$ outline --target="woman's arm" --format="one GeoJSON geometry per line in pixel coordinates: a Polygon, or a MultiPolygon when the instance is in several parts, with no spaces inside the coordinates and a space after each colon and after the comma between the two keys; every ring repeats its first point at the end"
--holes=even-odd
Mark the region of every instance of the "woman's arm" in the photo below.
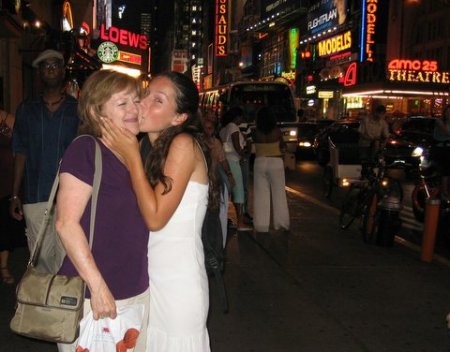
{"type": "Polygon", "coordinates": [[[86,283],[91,293],[91,303],[94,319],[98,319],[102,317],[109,317],[114,319],[116,316],[116,307],[114,299],[96,264],[90,249],[88,240],[80,224],[80,220],[92,193],[92,187],[69,173],[61,173],[60,178],[59,190],[57,197],[57,211],[56,230],[60,237],[68,256],[81,277],[86,283]]]}
{"type": "Polygon", "coordinates": [[[185,190],[190,179],[207,184],[207,178],[202,179],[197,166],[200,163],[204,165],[203,157],[198,147],[191,136],[185,134],[181,134],[175,137],[170,146],[165,165],[164,174],[171,179],[172,188],[169,193],[163,194],[165,188],[161,183],[156,185],[154,189],[149,183],[141,159],[138,148],[138,144],[135,136],[125,130],[120,129],[108,121],[105,121],[105,125],[102,130],[103,134],[103,139],[108,146],[120,154],[129,170],[133,187],[141,213],[149,229],[153,231],[159,230],[165,226],[175,211],[181,201],[185,190]]]}
{"type": "Polygon", "coordinates": [[[232,133],[231,138],[233,145],[234,148],[238,154],[242,157],[243,155],[243,150],[240,143],[240,132],[238,131],[236,131],[232,133]]]}
{"type": "Polygon", "coordinates": [[[287,146],[283,138],[283,135],[281,129],[277,127],[276,130],[276,134],[279,141],[280,151],[284,154],[285,154],[287,150],[287,146]]]}

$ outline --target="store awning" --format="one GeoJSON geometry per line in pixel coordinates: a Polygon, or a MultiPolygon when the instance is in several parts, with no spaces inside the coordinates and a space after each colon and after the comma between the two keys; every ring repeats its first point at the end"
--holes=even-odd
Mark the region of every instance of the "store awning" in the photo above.
{"type": "Polygon", "coordinates": [[[366,97],[381,98],[404,97],[408,97],[412,98],[417,97],[440,98],[447,98],[450,96],[449,91],[449,85],[423,85],[386,82],[377,82],[375,83],[357,85],[350,87],[344,87],[343,92],[343,97],[350,97],[355,96],[366,97]]]}

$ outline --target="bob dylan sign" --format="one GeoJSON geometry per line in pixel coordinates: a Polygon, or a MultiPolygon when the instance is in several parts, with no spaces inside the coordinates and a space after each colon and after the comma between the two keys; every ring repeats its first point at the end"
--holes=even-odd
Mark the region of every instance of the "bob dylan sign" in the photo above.
{"type": "Polygon", "coordinates": [[[310,7],[307,15],[307,28],[308,34],[314,34],[335,26],[344,24],[347,20],[348,10],[348,0],[320,0],[310,7]]]}
{"type": "Polygon", "coordinates": [[[228,22],[229,15],[229,5],[228,0],[216,0],[215,15],[215,56],[228,56],[228,43],[229,21],[228,22]]]}
{"type": "Polygon", "coordinates": [[[277,13],[286,13],[292,11],[298,7],[299,0],[261,0],[261,19],[263,19],[277,13]]]}

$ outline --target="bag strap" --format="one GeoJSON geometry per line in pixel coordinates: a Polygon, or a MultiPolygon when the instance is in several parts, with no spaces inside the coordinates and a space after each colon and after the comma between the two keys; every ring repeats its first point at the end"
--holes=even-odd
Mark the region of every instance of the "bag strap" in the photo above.
{"type": "MultiPolygon", "coordinates": [[[[81,135],[74,139],[75,140],[84,136],[88,136],[94,140],[95,144],[95,170],[93,182],[93,189],[91,199],[90,233],[89,234],[89,245],[92,250],[93,240],[98,196],[102,174],[102,157],[100,147],[95,137],[88,135],[81,135]]],[[[54,202],[59,183],[59,174],[60,168],[59,166],[54,180],[44,215],[36,241],[35,245],[29,260],[27,267],[35,265],[39,251],[44,239],[45,231],[48,225],[50,218],[50,214],[54,206],[54,202]]]]}

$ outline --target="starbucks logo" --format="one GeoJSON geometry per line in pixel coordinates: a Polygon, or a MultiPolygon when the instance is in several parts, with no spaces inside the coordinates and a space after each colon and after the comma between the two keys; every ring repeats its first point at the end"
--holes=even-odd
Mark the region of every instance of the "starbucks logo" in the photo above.
{"type": "Polygon", "coordinates": [[[113,42],[107,41],[100,44],[97,50],[97,54],[100,60],[105,63],[109,63],[113,62],[117,60],[119,55],[119,51],[117,47],[113,42]]]}

